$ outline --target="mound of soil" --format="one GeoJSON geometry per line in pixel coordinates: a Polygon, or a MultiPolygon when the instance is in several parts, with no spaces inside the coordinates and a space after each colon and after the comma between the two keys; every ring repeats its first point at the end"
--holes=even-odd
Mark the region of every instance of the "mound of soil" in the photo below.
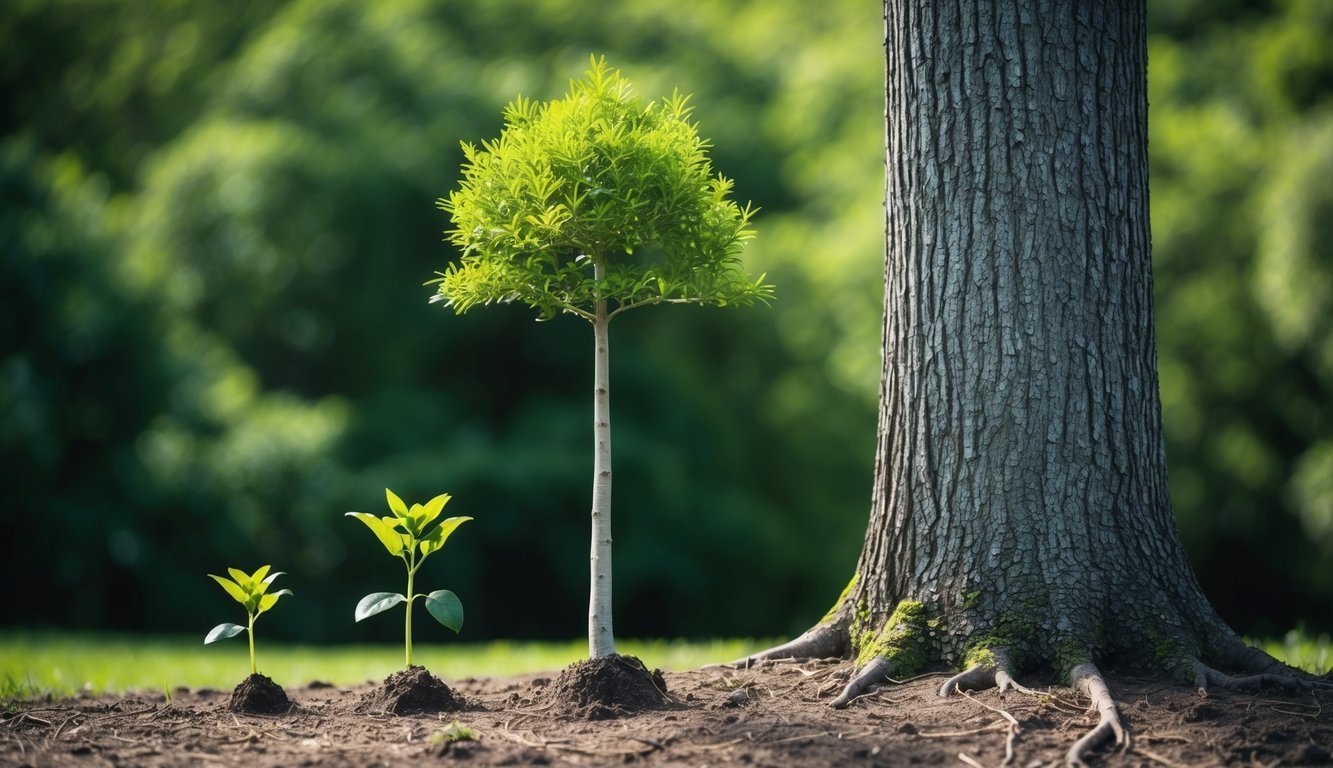
{"type": "Polygon", "coordinates": [[[662,708],[671,703],[661,670],[650,671],[637,657],[614,654],[605,657],[580,661],[563,670],[548,693],[553,709],[591,720],[610,719],[630,714],[662,708]]]}
{"type": "Polygon", "coordinates": [[[293,705],[287,696],[283,688],[274,683],[269,677],[259,674],[252,674],[234,689],[227,706],[233,712],[253,714],[284,714],[290,711],[293,705]]]}
{"type": "Polygon", "coordinates": [[[363,695],[355,711],[362,713],[373,713],[386,712],[398,715],[457,711],[465,707],[466,702],[437,677],[428,672],[424,667],[414,665],[389,676],[381,687],[363,695]]]}

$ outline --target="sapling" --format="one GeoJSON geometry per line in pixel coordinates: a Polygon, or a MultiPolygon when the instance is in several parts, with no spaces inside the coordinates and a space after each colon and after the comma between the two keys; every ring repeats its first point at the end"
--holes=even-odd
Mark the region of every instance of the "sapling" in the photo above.
{"type": "Polygon", "coordinates": [[[431,526],[451,498],[450,494],[440,494],[424,505],[413,503],[410,508],[394,493],[386,488],[386,496],[392,515],[381,517],[362,512],[345,513],[362,521],[375,535],[390,554],[402,559],[407,571],[407,588],[405,594],[378,592],[366,595],[356,606],[355,617],[357,622],[387,610],[401,603],[406,603],[405,637],[405,658],[407,667],[412,667],[412,610],[414,601],[423,597],[428,613],[441,624],[458,633],[463,623],[463,607],[458,597],[450,590],[437,590],[427,594],[414,593],[415,575],[427,557],[441,549],[448,538],[459,525],[474,518],[468,517],[451,517],[431,526]]]}
{"type": "Polygon", "coordinates": [[[748,224],[756,209],[731,200],[732,181],[713,171],[706,152],[709,143],[698,135],[686,96],[679,95],[644,104],[627,81],[601,58],[593,58],[583,80],[573,81],[565,98],[541,104],[520,97],[505,108],[502,135],[478,147],[464,142],[461,187],[436,204],[451,217],[455,227],[446,234],[462,255],[437,278],[438,299],[461,314],[475,305],[518,301],[535,309],[542,321],[562,313],[588,320],[594,331],[594,473],[591,516],[589,647],[593,659],[615,654],[611,612],[611,470],[608,323],[630,309],[659,304],[744,305],[771,300],[772,286],[746,277],[739,261],[744,243],[754,235],[748,224]]]}
{"type": "Polygon", "coordinates": [[[248,615],[248,623],[246,627],[231,623],[223,623],[216,626],[207,634],[203,644],[209,644],[247,632],[249,637],[250,675],[257,675],[254,641],[254,624],[258,616],[274,607],[281,596],[294,594],[288,588],[269,593],[268,589],[276,578],[285,574],[281,572],[270,573],[271,565],[263,565],[251,575],[235,568],[227,568],[231,578],[209,574],[234,599],[245,607],[248,615]]]}

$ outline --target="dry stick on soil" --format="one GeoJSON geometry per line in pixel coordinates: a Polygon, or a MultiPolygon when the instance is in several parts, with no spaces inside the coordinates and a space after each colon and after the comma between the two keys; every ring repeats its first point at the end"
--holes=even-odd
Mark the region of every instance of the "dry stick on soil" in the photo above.
{"type": "Polygon", "coordinates": [[[1129,741],[1114,701],[1099,670],[1090,661],[1075,666],[1070,670],[1071,685],[1074,689],[1088,696],[1090,700],[1090,709],[1095,708],[1099,714],[1099,722],[1092,730],[1076,742],[1068,751],[1066,761],[1069,766],[1085,766],[1084,755],[1107,739],[1113,737],[1116,745],[1129,748],[1129,741]]]}
{"type": "Polygon", "coordinates": [[[985,768],[980,763],[965,754],[960,752],[958,755],[958,759],[974,768],[985,768]]]}
{"type": "Polygon", "coordinates": [[[1014,751],[1013,747],[1016,736],[1022,731],[1018,722],[1011,714],[1004,710],[990,705],[973,698],[970,694],[963,692],[963,696],[987,709],[1000,715],[1008,721],[1006,743],[1006,756],[1000,765],[1008,765],[1014,760],[1014,751]]]}

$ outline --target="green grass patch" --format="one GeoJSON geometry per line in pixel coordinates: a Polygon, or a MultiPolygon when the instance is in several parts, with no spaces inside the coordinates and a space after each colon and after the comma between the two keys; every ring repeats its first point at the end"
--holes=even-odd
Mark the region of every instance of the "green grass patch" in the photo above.
{"type": "MultiPolygon", "coordinates": [[[[131,689],[167,692],[178,686],[231,689],[248,674],[248,654],[245,643],[205,647],[199,640],[172,637],[44,632],[0,632],[0,701],[43,694],[68,695],[78,690],[122,692],[131,689]]],[[[316,679],[344,687],[380,680],[403,666],[402,644],[335,646],[292,645],[265,641],[258,649],[258,670],[285,686],[302,686],[316,679]]],[[[560,642],[499,641],[483,644],[417,644],[412,661],[447,679],[556,671],[588,655],[586,640],[560,642]]],[[[709,641],[619,640],[618,651],[638,656],[651,668],[678,670],[733,660],[772,644],[756,640],[717,640],[709,641]]]]}
{"type": "Polygon", "coordinates": [[[1323,634],[1313,637],[1299,630],[1293,630],[1280,640],[1268,640],[1260,642],[1249,641],[1279,660],[1288,664],[1315,674],[1324,674],[1333,669],[1333,642],[1328,634],[1323,634]]]}

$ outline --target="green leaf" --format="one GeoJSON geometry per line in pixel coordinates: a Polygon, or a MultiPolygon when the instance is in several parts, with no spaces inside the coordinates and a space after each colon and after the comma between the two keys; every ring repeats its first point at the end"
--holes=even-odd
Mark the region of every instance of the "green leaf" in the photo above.
{"type": "Polygon", "coordinates": [[[444,520],[425,537],[421,540],[420,549],[423,558],[441,549],[447,539],[459,525],[474,518],[462,516],[448,518],[444,520]]]}
{"type": "Polygon", "coordinates": [[[395,494],[391,490],[386,488],[385,491],[388,503],[393,513],[400,518],[406,518],[408,515],[408,509],[404,502],[395,494]]]}
{"type": "Polygon", "coordinates": [[[413,517],[419,526],[419,530],[423,530],[441,514],[443,508],[450,501],[451,497],[448,493],[439,495],[432,499],[425,505],[413,505],[412,511],[413,517]]]}
{"type": "Polygon", "coordinates": [[[405,596],[395,593],[379,592],[366,595],[358,604],[355,610],[355,620],[358,622],[364,619],[382,612],[406,601],[405,596]]]}
{"type": "Polygon", "coordinates": [[[279,577],[286,574],[284,572],[274,572],[274,573],[267,575],[257,586],[255,593],[261,595],[265,594],[272,583],[279,577]]]}
{"type": "Polygon", "coordinates": [[[281,596],[288,595],[293,595],[292,591],[288,589],[283,589],[270,594],[266,594],[261,597],[259,601],[257,614],[261,614],[272,608],[278,601],[281,596]]]}
{"type": "Polygon", "coordinates": [[[430,614],[441,624],[458,633],[461,629],[464,618],[462,603],[454,593],[448,590],[437,590],[428,595],[425,602],[426,607],[430,614]]]}
{"type": "Polygon", "coordinates": [[[205,639],[204,644],[210,644],[222,639],[233,637],[242,632],[246,631],[246,627],[231,623],[222,623],[210,630],[205,639]]]}
{"type": "Polygon", "coordinates": [[[219,583],[229,595],[238,602],[245,605],[250,597],[248,592],[235,582],[225,577],[209,574],[209,576],[219,583]]]}
{"type": "Polygon", "coordinates": [[[354,517],[362,521],[379,539],[391,555],[399,556],[403,553],[405,546],[402,535],[397,533],[381,519],[368,513],[356,512],[349,512],[345,515],[354,517]]]}
{"type": "Polygon", "coordinates": [[[250,582],[250,589],[259,584],[261,584],[272,567],[269,565],[263,565],[248,577],[250,582]]]}
{"type": "Polygon", "coordinates": [[[228,568],[228,572],[234,580],[236,584],[248,593],[251,589],[251,577],[243,571],[235,568],[228,568]]]}

